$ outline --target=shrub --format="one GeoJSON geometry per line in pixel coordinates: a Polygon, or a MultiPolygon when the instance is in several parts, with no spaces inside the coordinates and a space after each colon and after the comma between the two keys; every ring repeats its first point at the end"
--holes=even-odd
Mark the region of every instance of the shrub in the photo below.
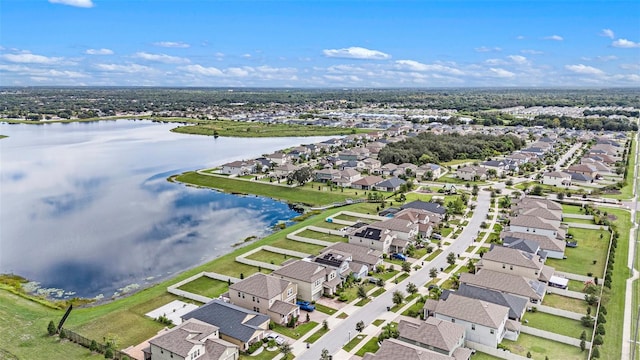
{"type": "Polygon", "coordinates": [[[97,343],[95,340],[92,340],[90,346],[89,345],[89,350],[93,352],[97,351],[98,348],[97,343]]]}
{"type": "Polygon", "coordinates": [[[601,335],[597,334],[596,335],[593,340],[593,344],[596,345],[602,345],[603,343],[603,337],[601,335]]]}
{"type": "Polygon", "coordinates": [[[599,323],[596,330],[599,335],[605,335],[606,331],[605,330],[604,324],[600,323],[599,323]]]}
{"type": "Polygon", "coordinates": [[[59,338],[62,339],[66,339],[67,337],[66,331],[62,328],[59,333],[59,338]]]}
{"type": "Polygon", "coordinates": [[[113,350],[109,347],[107,347],[104,354],[104,358],[107,359],[113,359],[114,355],[113,350]]]}
{"type": "Polygon", "coordinates": [[[56,332],[56,330],[57,330],[53,321],[50,321],[48,325],[47,331],[48,331],[49,336],[53,336],[56,332]]]}

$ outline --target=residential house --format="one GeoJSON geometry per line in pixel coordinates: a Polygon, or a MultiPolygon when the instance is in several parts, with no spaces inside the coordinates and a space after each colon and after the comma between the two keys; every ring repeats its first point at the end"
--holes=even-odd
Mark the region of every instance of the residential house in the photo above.
{"type": "Polygon", "coordinates": [[[512,337],[518,338],[519,330],[519,323],[509,320],[508,316],[509,312],[508,308],[500,305],[476,299],[464,297],[454,294],[450,294],[446,300],[441,299],[437,301],[430,299],[425,303],[425,319],[429,316],[433,316],[438,319],[461,325],[465,330],[465,336],[466,340],[495,348],[503,339],[508,331],[512,332],[512,337]]]}
{"type": "Polygon", "coordinates": [[[392,338],[384,340],[375,354],[369,353],[365,354],[362,360],[395,360],[399,359],[406,360],[468,360],[471,356],[466,354],[466,348],[460,348],[459,352],[454,352],[454,356],[449,356],[425,350],[425,348],[392,338]]]}
{"type": "Polygon", "coordinates": [[[399,190],[401,186],[402,185],[406,183],[407,182],[403,180],[396,177],[394,177],[382,181],[376,184],[375,185],[375,189],[381,191],[394,192],[399,190]]]}
{"type": "Polygon", "coordinates": [[[347,169],[343,170],[338,173],[339,177],[333,181],[338,185],[344,187],[350,187],[353,183],[354,182],[361,179],[362,175],[357,171],[353,169],[347,169]]]}
{"type": "Polygon", "coordinates": [[[390,230],[385,228],[377,227],[370,225],[365,225],[351,232],[348,237],[350,244],[354,244],[360,246],[364,246],[384,253],[388,253],[392,242],[397,236],[390,230]]]}
{"type": "Polygon", "coordinates": [[[416,169],[415,174],[416,178],[421,179],[427,180],[427,175],[430,171],[431,177],[431,179],[435,179],[439,178],[442,174],[442,168],[438,165],[429,163],[420,166],[416,169]]]}
{"type": "Polygon", "coordinates": [[[289,174],[294,172],[300,168],[299,166],[288,163],[284,163],[286,164],[276,166],[273,171],[273,175],[277,177],[278,178],[283,178],[288,176],[289,174]]]}
{"type": "Polygon", "coordinates": [[[223,165],[220,172],[221,174],[234,175],[240,176],[255,173],[257,168],[255,161],[232,161],[234,162],[227,163],[223,165]]]}
{"type": "Polygon", "coordinates": [[[283,165],[290,161],[289,156],[286,154],[282,152],[275,152],[264,157],[273,163],[277,166],[279,165],[283,165]]]}
{"type": "Polygon", "coordinates": [[[238,346],[219,338],[219,328],[215,326],[196,319],[189,319],[173,329],[168,330],[162,334],[149,340],[150,347],[143,349],[144,360],[190,360],[194,359],[211,360],[237,360],[239,356],[238,346]]]}
{"type": "Polygon", "coordinates": [[[489,161],[482,162],[479,166],[483,167],[488,170],[492,170],[495,171],[495,175],[498,176],[502,176],[505,172],[509,170],[509,164],[507,161],[503,160],[487,160],[489,161]]]}
{"type": "Polygon", "coordinates": [[[362,161],[364,165],[364,169],[362,169],[366,171],[370,174],[374,174],[378,171],[381,166],[381,162],[379,160],[369,157],[371,158],[366,158],[362,160],[362,161]]]}
{"type": "Polygon", "coordinates": [[[391,219],[372,223],[371,226],[389,230],[394,237],[391,242],[389,250],[391,252],[403,253],[406,249],[415,239],[419,230],[419,225],[408,220],[395,217],[391,219]]]}
{"type": "Polygon", "coordinates": [[[395,172],[398,167],[396,164],[391,163],[387,163],[380,167],[378,173],[384,176],[390,176],[395,172]]]}
{"type": "Polygon", "coordinates": [[[196,319],[219,328],[219,332],[220,338],[238,346],[241,351],[246,351],[250,345],[263,339],[265,331],[268,330],[268,325],[270,320],[269,316],[235,305],[227,303],[221,300],[215,299],[186,314],[182,317],[183,321],[191,319],[196,319]]]}
{"type": "Polygon", "coordinates": [[[353,161],[358,160],[359,157],[359,153],[350,149],[342,151],[338,154],[339,159],[345,161],[353,161]]]}
{"type": "MultiPolygon", "coordinates": [[[[323,295],[324,291],[323,285],[327,278],[330,271],[324,266],[315,262],[304,260],[297,260],[280,268],[271,273],[272,276],[287,280],[297,285],[298,293],[298,298],[305,301],[315,301],[323,295]]],[[[334,275],[331,280],[336,277],[334,275]]]]}
{"type": "Polygon", "coordinates": [[[555,271],[552,267],[544,265],[544,260],[539,255],[507,247],[497,246],[493,246],[490,251],[486,252],[476,265],[478,269],[484,269],[523,276],[527,278],[538,280],[545,283],[548,283],[555,271]]]}
{"type": "Polygon", "coordinates": [[[446,207],[434,202],[427,202],[419,200],[416,200],[409,203],[401,205],[401,209],[417,209],[426,211],[442,219],[446,213],[446,207]]]}
{"type": "Polygon", "coordinates": [[[566,246],[565,240],[560,240],[555,237],[550,237],[539,234],[527,233],[508,231],[504,231],[500,233],[500,238],[505,246],[509,246],[518,242],[525,241],[534,241],[539,247],[542,250],[546,253],[546,258],[563,259],[566,246]]]}
{"type": "Polygon", "coordinates": [[[573,173],[578,174],[585,175],[591,178],[595,179],[599,176],[598,175],[597,169],[593,166],[589,164],[578,164],[567,167],[567,171],[569,173],[573,173]]]}
{"type": "Polygon", "coordinates": [[[351,186],[355,189],[366,190],[374,190],[377,184],[385,180],[382,177],[374,175],[370,175],[358,180],[353,182],[351,186]]]}
{"type": "Polygon", "coordinates": [[[550,172],[543,173],[542,184],[554,186],[559,187],[569,187],[571,184],[571,174],[563,172],[555,171],[550,172]]]}
{"type": "Polygon", "coordinates": [[[396,169],[393,174],[393,175],[398,176],[404,175],[412,177],[416,174],[418,168],[416,165],[409,163],[405,163],[398,165],[396,169]]]}
{"type": "Polygon", "coordinates": [[[513,274],[504,273],[486,269],[482,269],[474,274],[466,273],[462,273],[460,277],[460,284],[465,284],[472,286],[498,291],[521,297],[527,300],[532,304],[537,304],[541,302],[544,297],[546,289],[546,284],[536,280],[513,274]]]}
{"type": "Polygon", "coordinates": [[[460,179],[467,181],[487,180],[487,169],[477,166],[465,166],[463,167],[459,167],[456,171],[456,176],[460,179]]]}
{"type": "Polygon", "coordinates": [[[341,174],[339,170],[337,170],[330,168],[331,169],[326,169],[314,171],[316,181],[321,182],[333,182],[340,178],[341,174]]]}
{"type": "Polygon", "coordinates": [[[508,318],[520,322],[527,308],[528,300],[514,295],[494,290],[482,288],[465,284],[460,284],[458,288],[455,292],[448,290],[444,290],[441,295],[441,298],[446,300],[449,294],[454,293],[457,295],[489,302],[509,308],[508,318]]]}
{"type": "Polygon", "coordinates": [[[429,317],[424,321],[412,318],[406,317],[399,320],[397,329],[399,333],[398,340],[420,347],[434,353],[445,355],[455,359],[467,359],[471,356],[472,350],[464,347],[465,341],[465,330],[463,326],[433,317],[429,317]]]}
{"type": "Polygon", "coordinates": [[[398,211],[394,216],[395,219],[402,219],[407,220],[414,224],[418,224],[418,231],[417,235],[423,238],[429,238],[431,235],[434,227],[436,227],[440,222],[440,218],[437,216],[430,216],[428,211],[419,209],[414,209],[409,208],[402,210],[398,211]]]}
{"type": "Polygon", "coordinates": [[[535,216],[525,215],[519,215],[521,216],[511,217],[509,223],[508,231],[512,232],[527,233],[532,233],[558,239],[565,239],[566,230],[561,229],[549,222],[535,216]]]}
{"type": "Polygon", "coordinates": [[[297,284],[291,282],[287,280],[267,275],[258,273],[229,286],[229,296],[231,303],[270,316],[271,320],[279,324],[287,324],[291,317],[299,317],[299,309],[296,304],[297,294],[297,284]]]}
{"type": "Polygon", "coordinates": [[[374,271],[377,265],[383,264],[383,256],[381,251],[376,250],[366,247],[349,243],[338,242],[326,248],[326,250],[336,250],[344,253],[348,253],[351,257],[350,266],[352,266],[351,264],[360,264],[366,266],[368,270],[374,271]]]}

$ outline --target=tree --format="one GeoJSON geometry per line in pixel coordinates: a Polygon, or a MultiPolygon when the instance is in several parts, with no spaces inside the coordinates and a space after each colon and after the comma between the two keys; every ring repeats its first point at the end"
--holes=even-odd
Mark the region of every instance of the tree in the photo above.
{"type": "Polygon", "coordinates": [[[539,196],[543,195],[543,190],[542,186],[538,185],[535,185],[531,191],[531,194],[534,195],[539,196]]]}
{"type": "Polygon", "coordinates": [[[311,179],[313,175],[313,170],[309,167],[302,167],[287,175],[287,184],[293,184],[293,182],[297,182],[301,187],[303,185],[311,179]]]}
{"type": "Polygon", "coordinates": [[[434,267],[435,268],[431,268],[429,272],[431,278],[433,278],[437,277],[438,271],[438,269],[434,267]]]}
{"type": "Polygon", "coordinates": [[[589,316],[583,316],[581,319],[581,324],[585,327],[589,327],[587,328],[593,327],[595,320],[595,319],[589,316]]]}
{"type": "Polygon", "coordinates": [[[323,320],[322,327],[323,330],[328,331],[329,329],[329,328],[327,320],[323,320]]]}
{"type": "Polygon", "coordinates": [[[595,345],[602,345],[603,343],[603,337],[601,335],[597,334],[594,336],[593,343],[595,345]]]}
{"type": "Polygon", "coordinates": [[[94,340],[92,340],[89,347],[89,350],[93,352],[97,351],[98,347],[97,342],[94,340]]]}
{"type": "Polygon", "coordinates": [[[472,195],[474,196],[478,195],[479,191],[479,188],[477,184],[474,184],[472,188],[472,195]]]}
{"type": "Polygon", "coordinates": [[[113,349],[112,349],[109,347],[107,347],[104,354],[104,358],[107,359],[113,359],[114,356],[113,349]]]}
{"type": "Polygon", "coordinates": [[[356,331],[361,332],[362,332],[365,327],[365,325],[363,321],[362,320],[357,323],[355,329],[356,327],[356,331]]]}
{"type": "Polygon", "coordinates": [[[401,266],[402,270],[403,271],[409,273],[411,270],[411,264],[405,261],[406,262],[403,262],[401,266]]]}
{"type": "Polygon", "coordinates": [[[600,357],[600,353],[598,348],[599,347],[595,346],[592,351],[592,359],[598,358],[600,357]]]}
{"type": "Polygon", "coordinates": [[[407,292],[413,295],[414,294],[418,291],[418,289],[416,285],[414,283],[410,282],[409,282],[406,287],[407,292]]]}
{"type": "Polygon", "coordinates": [[[605,324],[599,323],[597,326],[597,333],[601,335],[605,335],[606,331],[604,325],[605,324]]]}
{"type": "Polygon", "coordinates": [[[455,253],[451,252],[447,255],[447,262],[451,265],[455,264],[456,258],[456,257],[455,253]]]}
{"type": "Polygon", "coordinates": [[[329,352],[326,348],[323,348],[321,352],[320,360],[329,360],[331,358],[329,352]]]}
{"type": "Polygon", "coordinates": [[[66,331],[65,331],[64,328],[60,329],[59,336],[60,339],[66,339],[67,337],[66,331]]]}
{"type": "Polygon", "coordinates": [[[395,291],[392,296],[392,300],[395,305],[401,305],[404,299],[404,294],[400,291],[395,291]]]}
{"type": "Polygon", "coordinates": [[[53,321],[50,321],[48,325],[47,331],[48,331],[49,336],[54,336],[57,331],[57,330],[53,321]]]}
{"type": "Polygon", "coordinates": [[[584,329],[580,336],[581,341],[582,340],[586,340],[586,332],[584,329]]]}
{"type": "Polygon", "coordinates": [[[284,356],[285,360],[288,356],[292,351],[291,345],[287,342],[284,342],[284,343],[280,345],[280,351],[284,356]]]}
{"type": "Polygon", "coordinates": [[[502,197],[499,201],[499,206],[503,208],[509,208],[511,205],[511,200],[509,196],[504,196],[506,197],[502,197]]]}
{"type": "Polygon", "coordinates": [[[579,346],[580,345],[581,352],[585,352],[584,351],[586,348],[586,343],[585,339],[581,339],[579,346]]]}
{"type": "Polygon", "coordinates": [[[367,293],[366,290],[364,286],[360,285],[358,288],[357,293],[358,297],[362,298],[366,298],[367,297],[367,293]]]}

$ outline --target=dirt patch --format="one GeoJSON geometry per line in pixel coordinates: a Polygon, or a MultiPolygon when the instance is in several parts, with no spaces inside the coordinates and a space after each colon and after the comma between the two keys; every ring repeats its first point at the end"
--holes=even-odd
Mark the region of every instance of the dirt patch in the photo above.
{"type": "Polygon", "coordinates": [[[607,217],[608,220],[613,221],[617,220],[618,218],[617,216],[610,214],[608,214],[607,217]]]}

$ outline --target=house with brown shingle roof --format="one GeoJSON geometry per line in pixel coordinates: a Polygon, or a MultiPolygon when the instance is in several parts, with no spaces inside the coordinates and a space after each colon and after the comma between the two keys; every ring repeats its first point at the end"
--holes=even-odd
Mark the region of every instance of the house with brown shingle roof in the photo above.
{"type": "Polygon", "coordinates": [[[384,340],[378,350],[375,354],[370,353],[366,353],[362,360],[395,360],[399,359],[406,360],[468,360],[471,355],[471,350],[464,348],[460,348],[454,352],[453,356],[449,356],[426,350],[422,347],[405,342],[397,339],[390,338],[384,340]]]}
{"type": "Polygon", "coordinates": [[[236,175],[240,176],[257,172],[257,166],[255,161],[234,161],[229,163],[223,164],[219,173],[227,175],[236,175]]]}
{"type": "Polygon", "coordinates": [[[356,263],[364,265],[371,271],[375,270],[375,267],[383,262],[383,256],[381,251],[376,250],[366,247],[348,243],[338,242],[327,248],[327,251],[331,249],[341,251],[345,253],[349,253],[351,256],[352,263],[356,263]]]}
{"type": "Polygon", "coordinates": [[[558,171],[553,171],[551,172],[547,172],[543,174],[542,184],[547,185],[559,187],[569,187],[571,184],[571,175],[567,173],[558,171]]]}
{"type": "Polygon", "coordinates": [[[355,189],[366,190],[371,190],[379,183],[385,181],[382,177],[374,175],[370,175],[358,180],[353,182],[351,186],[355,189]]]}
{"type": "MultiPolygon", "coordinates": [[[[432,317],[428,317],[425,321],[407,317],[399,321],[398,326],[399,335],[398,339],[411,344],[416,345],[434,352],[453,357],[454,352],[458,349],[464,347],[465,335],[465,329],[460,325],[432,317]]],[[[466,349],[470,355],[472,350],[466,349]]]]}
{"type": "MultiPolygon", "coordinates": [[[[469,341],[478,343],[495,348],[503,339],[508,331],[507,326],[508,321],[511,328],[517,328],[516,324],[508,318],[509,308],[492,303],[476,299],[460,296],[450,293],[446,300],[440,300],[434,304],[425,305],[426,308],[434,307],[432,310],[427,310],[424,317],[433,316],[438,319],[461,325],[465,330],[465,339],[469,341]]],[[[519,331],[516,331],[511,335],[517,339],[519,331]]]]}
{"type": "Polygon", "coordinates": [[[536,216],[524,215],[509,218],[509,226],[508,231],[526,233],[532,233],[546,236],[558,239],[564,239],[566,231],[536,216]]]}
{"type": "Polygon", "coordinates": [[[503,273],[487,269],[482,269],[475,274],[462,273],[460,277],[460,283],[507,293],[527,299],[532,304],[538,304],[543,300],[546,289],[546,284],[534,279],[530,279],[519,275],[503,273]]]}
{"type": "Polygon", "coordinates": [[[543,259],[538,255],[515,249],[499,246],[493,246],[490,251],[486,252],[477,264],[478,269],[485,269],[505,273],[518,275],[548,283],[556,270],[552,267],[544,265],[543,259]]]}
{"type": "Polygon", "coordinates": [[[219,338],[219,328],[196,319],[189,319],[178,326],[163,333],[149,340],[150,347],[143,349],[146,358],[151,360],[169,358],[186,360],[196,358],[206,360],[220,360],[237,359],[239,355],[238,346],[219,338]]]}
{"type": "Polygon", "coordinates": [[[298,293],[297,298],[310,302],[319,299],[324,293],[333,294],[337,285],[341,284],[341,279],[336,269],[324,265],[314,261],[307,260],[294,261],[271,273],[271,276],[287,280],[297,285],[298,293]]]}
{"type": "Polygon", "coordinates": [[[258,273],[229,286],[229,296],[231,303],[269,316],[275,323],[282,324],[286,324],[290,318],[299,316],[299,308],[296,304],[297,292],[297,284],[287,280],[258,273]]]}

